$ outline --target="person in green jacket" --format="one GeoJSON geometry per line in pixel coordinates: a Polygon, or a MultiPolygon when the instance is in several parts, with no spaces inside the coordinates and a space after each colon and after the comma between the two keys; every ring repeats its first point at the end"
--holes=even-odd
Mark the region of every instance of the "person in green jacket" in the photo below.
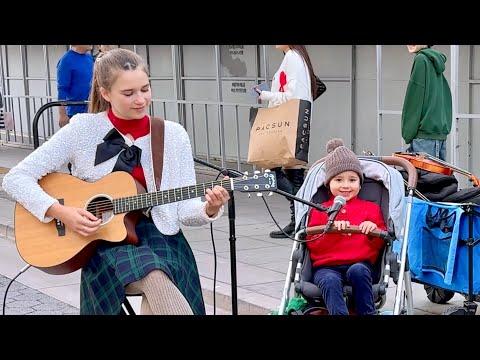
{"type": "Polygon", "coordinates": [[[402,115],[402,136],[406,144],[410,144],[406,152],[424,152],[446,161],[446,139],[451,130],[452,122],[452,98],[448,83],[444,75],[446,56],[437,50],[431,49],[431,45],[407,45],[408,51],[415,54],[414,61],[404,101],[402,115]]]}

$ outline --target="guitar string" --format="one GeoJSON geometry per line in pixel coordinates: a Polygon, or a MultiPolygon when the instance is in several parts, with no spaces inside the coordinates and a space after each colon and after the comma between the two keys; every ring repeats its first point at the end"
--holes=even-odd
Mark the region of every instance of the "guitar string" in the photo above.
{"type": "MultiPolygon", "coordinates": [[[[113,200],[127,202],[125,201],[138,202],[142,200],[148,200],[149,195],[153,201],[153,197],[159,197],[160,193],[169,193],[161,197],[163,198],[167,195],[169,199],[171,193],[173,197],[177,197],[179,192],[182,197],[185,192],[189,194],[194,192],[198,193],[198,190],[203,190],[203,184],[198,185],[191,185],[196,187],[195,188],[187,187],[175,189],[171,189],[157,192],[140,194],[129,197],[120,198],[113,200]],[[138,200],[130,200],[128,199],[138,198],[138,200]]],[[[90,203],[87,207],[87,209],[91,207],[104,206],[108,206],[114,203],[110,200],[98,201],[100,202],[90,203]]],[[[216,182],[212,185],[217,185],[221,184],[221,182],[216,182]]],[[[229,182],[229,180],[224,180],[225,182],[229,182]]],[[[191,199],[189,198],[185,198],[184,200],[191,199]]],[[[202,196],[200,195],[195,197],[202,196]]]]}
{"type": "MultiPolygon", "coordinates": [[[[152,193],[139,194],[132,197],[128,197],[116,199],[117,201],[121,201],[125,202],[121,205],[127,205],[126,202],[131,198],[138,197],[138,200],[129,200],[136,205],[143,200],[149,200],[147,196],[151,197],[150,201],[152,201],[154,196],[157,197],[157,202],[160,193],[168,193],[161,198],[167,197],[169,198],[170,194],[175,197],[178,196],[178,191],[182,197],[185,190],[188,194],[195,191],[197,195],[198,191],[204,189],[204,185],[210,185],[207,183],[203,184],[191,185],[194,187],[193,189],[189,186],[183,188],[173,189],[166,190],[152,193]]],[[[87,210],[94,208],[99,211],[113,210],[113,202],[109,200],[105,200],[94,203],[90,203],[87,207],[87,210]]],[[[212,182],[211,185],[223,185],[223,181],[230,185],[230,180],[222,180],[220,181],[212,182]]],[[[242,179],[233,179],[234,183],[238,182],[243,181],[242,179]]],[[[187,200],[191,198],[187,198],[182,200],[187,200]]],[[[170,203],[175,201],[169,201],[170,203]]]]}
{"type": "MultiPolygon", "coordinates": [[[[160,203],[160,198],[162,202],[157,205],[162,205],[179,201],[187,200],[193,198],[203,196],[199,194],[192,197],[186,197],[182,194],[183,199],[178,198],[178,194],[172,193],[172,196],[176,198],[173,199],[167,198],[164,196],[160,196],[155,193],[151,193],[147,194],[141,194],[137,200],[132,200],[128,203],[123,198],[121,203],[116,205],[122,208],[122,209],[131,205],[135,207],[142,204],[145,201],[151,201],[155,200],[160,203]],[[169,201],[164,202],[166,198],[169,201]],[[150,197],[150,199],[147,198],[150,197]]],[[[87,210],[91,212],[114,210],[114,203],[111,201],[104,201],[96,203],[91,203],[87,206],[87,210]]],[[[146,204],[145,207],[149,207],[146,204]]],[[[190,192],[187,193],[190,194],[190,192]]]]}

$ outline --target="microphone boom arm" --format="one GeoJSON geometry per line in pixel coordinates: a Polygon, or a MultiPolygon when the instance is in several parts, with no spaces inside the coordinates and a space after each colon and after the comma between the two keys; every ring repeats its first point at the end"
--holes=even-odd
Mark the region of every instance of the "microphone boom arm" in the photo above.
{"type": "Polygon", "coordinates": [[[274,192],[286,197],[291,200],[297,201],[314,208],[320,211],[324,212],[328,210],[328,208],[318,204],[313,203],[297,197],[291,194],[278,189],[272,190],[272,192],[274,192]]]}
{"type": "Polygon", "coordinates": [[[240,171],[228,168],[223,168],[213,164],[207,162],[201,159],[194,157],[194,162],[201,164],[205,166],[216,170],[223,174],[224,176],[235,177],[242,177],[244,174],[240,171]]]}

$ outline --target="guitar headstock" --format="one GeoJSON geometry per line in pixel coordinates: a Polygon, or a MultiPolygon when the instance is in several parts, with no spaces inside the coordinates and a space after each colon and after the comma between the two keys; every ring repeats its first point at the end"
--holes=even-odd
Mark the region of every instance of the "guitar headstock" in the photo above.
{"type": "Polygon", "coordinates": [[[245,192],[257,192],[272,191],[277,189],[276,177],[275,173],[269,170],[265,170],[263,173],[259,171],[254,171],[254,174],[250,177],[246,171],[243,177],[239,177],[234,179],[234,190],[245,192]]]}

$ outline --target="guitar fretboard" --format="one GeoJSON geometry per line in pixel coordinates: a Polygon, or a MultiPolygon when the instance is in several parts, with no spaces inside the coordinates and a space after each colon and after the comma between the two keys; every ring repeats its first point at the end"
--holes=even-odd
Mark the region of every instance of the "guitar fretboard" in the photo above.
{"type": "Polygon", "coordinates": [[[223,180],[208,182],[200,184],[179,188],[155,192],[150,193],[146,193],[128,197],[124,197],[113,200],[114,209],[114,214],[118,214],[138,210],[145,209],[153,206],[157,206],[198,197],[205,195],[208,188],[213,189],[214,185],[219,185],[223,187],[228,191],[232,190],[231,183],[231,179],[223,180]]]}

